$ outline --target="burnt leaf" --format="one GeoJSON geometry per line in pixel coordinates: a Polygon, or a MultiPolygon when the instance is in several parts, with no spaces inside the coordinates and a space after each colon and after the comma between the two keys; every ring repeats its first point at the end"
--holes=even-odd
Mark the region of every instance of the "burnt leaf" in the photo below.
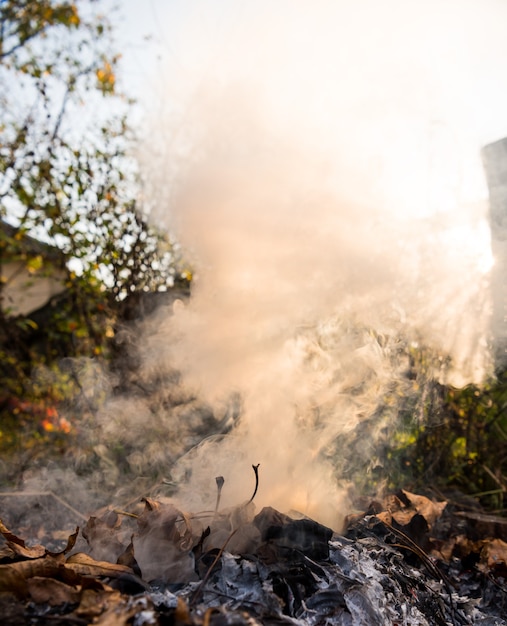
{"type": "Polygon", "coordinates": [[[419,514],[415,514],[411,518],[409,522],[403,526],[396,524],[395,518],[393,521],[393,527],[402,530],[404,534],[422,549],[426,551],[429,551],[431,547],[431,543],[429,537],[429,527],[426,518],[419,514]]]}
{"type": "Polygon", "coordinates": [[[260,532],[262,540],[266,540],[266,533],[272,526],[283,526],[291,521],[290,517],[281,513],[272,507],[264,507],[254,518],[253,522],[260,532]]]}
{"type": "Polygon", "coordinates": [[[294,552],[298,552],[315,560],[325,560],[329,558],[329,547],[328,543],[334,533],[331,529],[310,519],[305,518],[296,520],[284,516],[274,515],[268,510],[263,509],[256,519],[258,527],[262,527],[262,538],[264,542],[275,544],[279,558],[283,558],[294,552]],[[272,523],[267,523],[268,518],[272,518],[272,523]]]}

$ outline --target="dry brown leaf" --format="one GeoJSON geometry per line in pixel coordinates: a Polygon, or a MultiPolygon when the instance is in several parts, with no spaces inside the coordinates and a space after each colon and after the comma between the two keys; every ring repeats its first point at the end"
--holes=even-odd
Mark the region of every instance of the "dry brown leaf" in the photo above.
{"type": "Polygon", "coordinates": [[[446,543],[448,544],[447,553],[445,543],[442,548],[445,554],[448,554],[450,548],[452,548],[451,557],[462,559],[466,558],[471,554],[480,554],[484,545],[484,541],[482,540],[475,541],[470,539],[463,533],[452,538],[447,539],[446,543]]]}
{"type": "Polygon", "coordinates": [[[16,562],[4,565],[0,565],[0,591],[14,591],[16,594],[22,587],[26,591],[26,580],[35,576],[50,577],[57,577],[61,566],[56,560],[51,557],[42,557],[44,558],[16,562]]]}
{"type": "Polygon", "coordinates": [[[438,559],[448,562],[450,561],[454,553],[456,547],[459,541],[459,537],[450,537],[444,541],[433,540],[432,556],[438,559]]]}
{"type": "Polygon", "coordinates": [[[26,579],[21,572],[18,571],[10,565],[0,565],[0,592],[12,592],[19,598],[24,598],[27,594],[26,579]]]}
{"type": "Polygon", "coordinates": [[[79,574],[85,576],[99,576],[116,578],[125,574],[133,575],[133,571],[130,567],[105,561],[97,561],[88,555],[83,553],[76,553],[67,558],[66,567],[79,574]]]}
{"type": "Polygon", "coordinates": [[[113,525],[102,519],[92,516],[85,525],[82,530],[82,535],[89,545],[93,558],[103,561],[116,562],[119,556],[125,551],[125,547],[119,540],[117,534],[120,525],[113,525]]]}
{"type": "Polygon", "coordinates": [[[34,559],[39,558],[45,555],[46,551],[44,547],[40,545],[36,545],[31,547],[27,547],[24,541],[11,532],[4,524],[2,520],[0,520],[0,532],[6,540],[8,546],[15,554],[24,558],[34,559]]]}
{"type": "Polygon", "coordinates": [[[385,499],[384,503],[385,509],[391,513],[393,518],[399,525],[404,526],[408,525],[416,514],[418,514],[424,517],[430,529],[435,522],[441,515],[448,502],[435,502],[424,496],[417,495],[404,490],[400,490],[397,495],[392,494],[385,499]]]}
{"type": "Polygon", "coordinates": [[[93,618],[99,616],[111,606],[118,606],[121,600],[121,595],[119,591],[110,589],[95,591],[97,590],[85,589],[81,595],[81,601],[78,608],[74,611],[76,615],[89,618],[93,618]]]}
{"type": "Polygon", "coordinates": [[[398,496],[394,494],[390,494],[384,499],[383,504],[383,508],[391,512],[395,512],[404,509],[407,505],[402,502],[398,496]]]}
{"type": "Polygon", "coordinates": [[[499,539],[493,539],[484,541],[481,553],[481,563],[490,569],[494,569],[500,565],[507,565],[507,543],[499,539]]]}
{"type": "Polygon", "coordinates": [[[77,540],[79,532],[79,527],[76,527],[76,531],[72,534],[68,536],[67,543],[64,549],[58,552],[54,552],[46,551],[47,555],[54,557],[59,557],[65,555],[72,550],[77,540]]]}
{"type": "Polygon", "coordinates": [[[185,516],[171,503],[161,504],[155,501],[145,499],[146,507],[138,519],[138,532],[133,539],[135,558],[145,580],[161,579],[167,582],[187,582],[196,578],[190,548],[197,539],[192,535],[189,518],[185,516]]]}
{"type": "Polygon", "coordinates": [[[155,511],[160,509],[161,505],[159,502],[150,498],[144,497],[146,498],[142,498],[142,502],[146,503],[145,504],[145,511],[155,511]]]}
{"type": "Polygon", "coordinates": [[[382,522],[388,525],[392,525],[392,521],[393,517],[391,513],[388,511],[382,511],[384,512],[377,513],[375,517],[381,521],[382,522]]]}
{"type": "Polygon", "coordinates": [[[444,501],[440,502],[435,502],[424,496],[417,495],[404,490],[403,489],[403,494],[407,497],[416,513],[418,513],[425,518],[430,528],[434,523],[442,514],[448,503],[444,501]]]}
{"type": "Polygon", "coordinates": [[[113,607],[102,614],[99,618],[94,621],[94,626],[130,626],[132,623],[132,619],[136,612],[132,610],[127,610],[122,607],[113,607]]]}
{"type": "MultiPolygon", "coordinates": [[[[94,626],[130,626],[134,616],[151,604],[147,601],[137,605],[124,597],[118,591],[112,590],[111,591],[93,592],[87,591],[83,592],[82,600],[79,607],[75,610],[75,615],[89,619],[93,621],[94,626]]],[[[149,623],[144,620],[143,623],[149,623]]]]}
{"type": "Polygon", "coordinates": [[[28,592],[32,600],[38,604],[48,604],[52,606],[56,606],[67,603],[72,604],[79,602],[80,598],[81,590],[73,586],[64,583],[58,580],[52,578],[38,577],[31,577],[27,582],[27,586],[28,592]]]}
{"type": "Polygon", "coordinates": [[[398,511],[392,512],[391,516],[397,523],[399,525],[403,527],[407,526],[411,522],[412,518],[418,513],[414,510],[400,510],[398,511]]]}
{"type": "Polygon", "coordinates": [[[79,527],[76,528],[76,531],[67,538],[67,543],[64,549],[58,552],[53,552],[46,550],[42,545],[38,545],[27,547],[25,541],[14,534],[3,524],[2,520],[0,520],[0,532],[6,540],[7,546],[3,549],[2,554],[3,558],[14,558],[17,556],[27,559],[38,559],[47,555],[54,557],[67,554],[75,546],[79,531],[79,527]]]}
{"type": "Polygon", "coordinates": [[[174,615],[174,619],[177,624],[187,625],[192,623],[192,621],[187,603],[179,596],[177,599],[177,604],[174,615]]]}
{"type": "Polygon", "coordinates": [[[123,553],[119,556],[117,560],[117,564],[123,565],[131,568],[136,575],[141,576],[142,574],[140,570],[139,566],[135,558],[134,548],[133,543],[133,537],[132,537],[129,544],[123,553]]]}
{"type": "Polygon", "coordinates": [[[136,607],[127,607],[124,602],[118,605],[108,608],[98,619],[94,620],[94,626],[131,626],[133,617],[139,612],[136,607]]]}
{"type": "Polygon", "coordinates": [[[6,561],[7,560],[11,560],[15,557],[15,553],[14,552],[9,546],[6,545],[1,548],[0,549],[0,560],[6,561]]]}

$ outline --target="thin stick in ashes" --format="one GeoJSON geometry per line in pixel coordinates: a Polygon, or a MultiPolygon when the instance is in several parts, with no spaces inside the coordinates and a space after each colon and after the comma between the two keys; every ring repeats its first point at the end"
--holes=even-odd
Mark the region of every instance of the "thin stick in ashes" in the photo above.
{"type": "Polygon", "coordinates": [[[259,478],[258,469],[260,465],[260,463],[256,465],[252,465],[255,475],[255,486],[254,491],[249,501],[250,504],[254,499],[258,489],[259,483],[259,478]]]}
{"type": "Polygon", "coordinates": [[[216,517],[216,515],[218,511],[220,501],[222,488],[224,484],[225,480],[224,480],[223,476],[218,476],[214,479],[216,480],[217,488],[217,496],[214,514],[216,517]]]}

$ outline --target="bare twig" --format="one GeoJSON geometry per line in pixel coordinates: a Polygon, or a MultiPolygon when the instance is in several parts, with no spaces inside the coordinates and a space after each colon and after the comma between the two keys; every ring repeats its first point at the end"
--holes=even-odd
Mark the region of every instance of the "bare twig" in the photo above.
{"type": "Polygon", "coordinates": [[[501,491],[505,493],[506,489],[505,485],[501,479],[488,467],[484,464],[482,464],[482,467],[485,472],[489,475],[496,484],[500,487],[501,491]]]}
{"type": "Polygon", "coordinates": [[[235,529],[235,530],[231,532],[227,539],[219,550],[217,554],[201,582],[192,596],[190,600],[191,605],[195,604],[201,593],[211,574],[211,573],[221,557],[227,545],[232,538],[239,529],[235,529]]]}
{"type": "Polygon", "coordinates": [[[399,546],[408,549],[419,557],[429,573],[437,579],[440,579],[444,581],[448,587],[452,586],[452,583],[431,559],[428,555],[417,543],[401,530],[384,520],[380,522],[385,526],[404,543],[399,546]]]}
{"type": "Polygon", "coordinates": [[[432,560],[430,557],[419,545],[400,529],[396,528],[385,520],[381,520],[381,523],[403,542],[400,544],[390,544],[401,548],[407,549],[418,556],[430,575],[434,576],[436,580],[441,580],[447,591],[452,612],[451,619],[455,623],[454,615],[456,608],[451,590],[456,587],[453,583],[432,560]]]}
{"type": "Polygon", "coordinates": [[[140,518],[139,517],[139,515],[122,510],[117,509],[113,509],[113,512],[119,515],[126,516],[136,519],[140,518]]]}
{"type": "Polygon", "coordinates": [[[217,496],[214,514],[214,518],[218,512],[221,495],[222,489],[225,481],[223,477],[224,476],[218,476],[214,479],[216,480],[217,488],[217,496]]]}
{"type": "Polygon", "coordinates": [[[258,489],[259,484],[259,480],[258,469],[260,465],[261,464],[256,464],[258,465],[252,465],[255,475],[255,486],[254,491],[249,501],[250,504],[254,499],[258,489]]]}

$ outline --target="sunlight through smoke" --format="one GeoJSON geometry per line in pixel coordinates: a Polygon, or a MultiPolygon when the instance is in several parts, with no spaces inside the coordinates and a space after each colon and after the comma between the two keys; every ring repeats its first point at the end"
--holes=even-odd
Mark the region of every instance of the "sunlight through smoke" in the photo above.
{"type": "Polygon", "coordinates": [[[495,94],[495,108],[507,103],[507,92],[496,92],[497,53],[505,47],[499,16],[507,11],[497,3],[371,2],[332,2],[244,2],[239,10],[226,1],[220,22],[214,19],[214,3],[195,3],[200,15],[181,24],[178,53],[187,65],[184,79],[168,70],[159,97],[168,104],[152,111],[150,141],[145,150],[147,189],[159,220],[175,228],[198,272],[190,303],[151,335],[145,344],[146,358],[160,358],[160,344],[168,342],[167,357],[204,396],[217,403],[234,390],[243,395],[242,421],[231,437],[204,443],[185,459],[192,468],[192,494],[210,499],[214,475],[227,475],[231,501],[247,497],[250,463],[261,463],[264,478],[258,501],[314,514],[336,527],[344,506],[343,493],[337,488],[329,452],[336,437],[372,414],[388,393],[394,379],[402,382],[408,365],[403,345],[419,342],[452,361],[452,367],[435,372],[454,385],[481,380],[490,367],[488,345],[490,247],[485,190],[478,150],[493,132],[507,132],[507,128],[482,124],[482,105],[495,94]],[[480,93],[469,77],[480,77],[480,93]]]}

